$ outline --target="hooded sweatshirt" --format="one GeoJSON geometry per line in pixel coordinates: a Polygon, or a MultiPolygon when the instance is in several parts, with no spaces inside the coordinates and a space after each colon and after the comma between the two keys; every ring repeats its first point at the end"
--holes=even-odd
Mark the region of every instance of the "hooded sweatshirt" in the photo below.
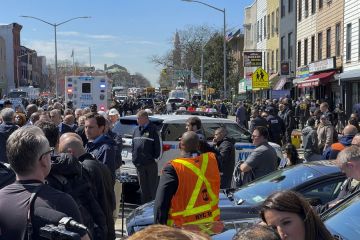
{"type": "Polygon", "coordinates": [[[304,154],[308,154],[310,155],[313,153],[319,153],[318,144],[318,140],[317,133],[316,129],[315,129],[310,126],[306,126],[302,131],[303,138],[304,154]]]}
{"type": "Polygon", "coordinates": [[[0,146],[3,146],[1,147],[0,148],[0,161],[3,162],[7,163],[8,161],[6,154],[6,144],[7,140],[12,133],[17,129],[20,128],[16,125],[11,123],[4,123],[0,124],[0,146]]]}

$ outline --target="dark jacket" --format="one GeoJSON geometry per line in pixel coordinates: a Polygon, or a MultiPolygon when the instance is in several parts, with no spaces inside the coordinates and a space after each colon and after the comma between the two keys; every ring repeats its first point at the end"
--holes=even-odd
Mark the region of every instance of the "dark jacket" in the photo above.
{"type": "Polygon", "coordinates": [[[99,204],[94,196],[93,187],[91,184],[91,180],[80,162],[69,154],[61,154],[61,155],[52,157],[52,165],[50,173],[46,179],[47,183],[52,187],[63,192],[67,193],[72,196],[78,205],[85,225],[94,233],[95,223],[98,227],[96,233],[99,239],[106,239],[107,233],[107,228],[105,216],[99,204]]]}
{"type": "Polygon", "coordinates": [[[295,120],[293,115],[293,111],[288,108],[286,108],[283,113],[283,119],[285,127],[285,131],[291,133],[295,126],[295,120]]]}
{"type": "Polygon", "coordinates": [[[222,173],[221,180],[221,184],[220,188],[222,189],[226,189],[231,187],[232,178],[234,170],[235,164],[235,149],[234,145],[235,143],[234,139],[226,137],[221,141],[216,143],[216,150],[220,153],[215,157],[220,158],[222,173]]]}
{"type": "Polygon", "coordinates": [[[92,142],[88,142],[86,145],[86,150],[87,152],[92,154],[95,158],[103,163],[109,168],[114,180],[115,180],[116,160],[115,161],[116,155],[116,150],[115,145],[116,145],[115,141],[109,136],[104,134],[97,138],[92,142]]]}
{"type": "Polygon", "coordinates": [[[3,162],[7,163],[8,161],[6,154],[6,142],[9,137],[15,130],[19,128],[17,125],[10,123],[3,123],[1,124],[0,125],[0,161],[3,162]]]}
{"type": "Polygon", "coordinates": [[[269,140],[270,142],[279,143],[277,144],[281,143],[281,139],[283,134],[285,131],[285,126],[283,120],[278,116],[269,115],[266,119],[268,123],[269,129],[269,140]]]}
{"type": "Polygon", "coordinates": [[[114,140],[115,144],[114,146],[115,150],[115,169],[119,169],[122,164],[122,145],[123,147],[122,139],[121,135],[116,133],[112,131],[108,131],[107,135],[111,137],[114,140]]]}
{"type": "Polygon", "coordinates": [[[250,128],[249,129],[251,134],[253,132],[255,127],[260,126],[266,127],[266,128],[268,127],[268,123],[265,118],[261,117],[262,116],[258,116],[252,120],[250,124],[250,128]]]}
{"type": "Polygon", "coordinates": [[[86,171],[85,172],[88,176],[91,181],[91,185],[93,193],[95,198],[99,204],[105,216],[107,228],[107,239],[115,239],[115,232],[114,225],[113,212],[115,208],[115,197],[114,190],[112,182],[112,177],[109,169],[102,163],[96,159],[89,153],[85,153],[77,159],[81,162],[83,167],[86,171]]]}
{"type": "Polygon", "coordinates": [[[135,166],[147,165],[155,162],[155,159],[160,156],[160,139],[155,126],[153,123],[149,122],[149,124],[145,127],[137,127],[134,131],[133,135],[132,148],[132,161],[135,166]]]}
{"type": "Polygon", "coordinates": [[[88,141],[88,140],[85,133],[85,127],[83,126],[78,126],[75,131],[75,133],[77,133],[81,138],[83,142],[83,145],[86,146],[86,145],[88,141]]]}

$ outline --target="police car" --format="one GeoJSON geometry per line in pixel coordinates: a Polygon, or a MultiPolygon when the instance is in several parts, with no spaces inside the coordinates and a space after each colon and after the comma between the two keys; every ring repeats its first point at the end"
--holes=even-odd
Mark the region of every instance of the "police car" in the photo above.
{"type": "MultiPolygon", "coordinates": [[[[160,157],[157,159],[159,176],[161,174],[161,170],[167,162],[180,156],[179,139],[186,130],[185,127],[186,120],[194,115],[155,115],[149,117],[150,121],[157,127],[161,141],[162,148],[160,157]]],[[[217,118],[202,116],[197,116],[201,119],[202,125],[202,131],[207,141],[211,144],[213,139],[215,130],[221,127],[225,127],[228,132],[228,136],[235,140],[235,157],[236,165],[245,160],[248,155],[256,148],[251,142],[251,134],[245,129],[241,127],[234,121],[229,119],[217,118]]],[[[120,133],[123,138],[122,158],[125,163],[121,168],[121,174],[126,176],[131,179],[136,178],[136,171],[135,167],[132,163],[132,135],[134,130],[137,126],[137,119],[135,115],[120,117],[120,133]]],[[[278,155],[279,160],[283,159],[282,151],[280,146],[274,143],[270,143],[275,149],[278,155]]]]}

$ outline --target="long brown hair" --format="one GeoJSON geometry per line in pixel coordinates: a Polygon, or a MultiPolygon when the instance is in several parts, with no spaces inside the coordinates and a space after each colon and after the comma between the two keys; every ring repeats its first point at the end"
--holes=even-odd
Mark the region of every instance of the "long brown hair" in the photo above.
{"type": "Polygon", "coordinates": [[[319,240],[317,239],[326,240],[332,240],[333,238],[329,231],[328,231],[318,215],[314,211],[311,206],[306,200],[306,199],[299,194],[292,191],[281,191],[274,193],[267,198],[262,205],[260,213],[262,219],[266,224],[266,220],[264,215],[266,210],[275,210],[284,212],[288,212],[297,214],[303,221],[305,226],[305,239],[308,240],[319,240]]]}

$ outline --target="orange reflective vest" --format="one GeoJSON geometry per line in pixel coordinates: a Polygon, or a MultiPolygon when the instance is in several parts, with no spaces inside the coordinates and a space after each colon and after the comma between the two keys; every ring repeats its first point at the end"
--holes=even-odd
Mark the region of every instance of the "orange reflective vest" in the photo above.
{"type": "Polygon", "coordinates": [[[188,224],[193,224],[217,221],[220,221],[220,211],[218,207],[220,186],[220,176],[215,155],[209,152],[193,158],[174,159],[170,163],[174,168],[177,174],[178,180],[178,189],[172,199],[168,218],[167,225],[172,226],[180,226],[188,224]]]}

